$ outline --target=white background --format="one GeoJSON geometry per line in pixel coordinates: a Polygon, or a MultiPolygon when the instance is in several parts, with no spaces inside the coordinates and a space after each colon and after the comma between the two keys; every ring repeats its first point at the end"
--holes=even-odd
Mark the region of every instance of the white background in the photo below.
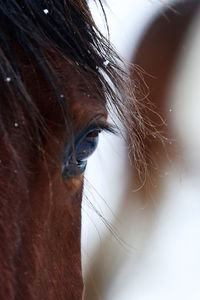
{"type": "MultiPolygon", "coordinates": [[[[109,289],[105,290],[103,300],[184,300],[188,299],[195,300],[200,300],[200,154],[200,68],[196,67],[199,63],[200,40],[197,33],[194,38],[190,38],[187,55],[180,57],[179,68],[179,73],[174,81],[175,83],[170,94],[170,99],[173,109],[172,122],[178,138],[184,145],[184,157],[185,165],[181,173],[176,167],[176,161],[173,167],[166,171],[166,175],[163,181],[162,205],[158,206],[153,226],[149,232],[144,225],[144,220],[149,217],[144,207],[137,208],[133,211],[133,223],[127,224],[132,218],[128,215],[119,220],[118,224],[126,224],[124,231],[120,231],[121,238],[134,247],[136,247],[136,251],[131,251],[126,255],[116,274],[110,278],[109,289]],[[138,236],[134,233],[136,226],[146,238],[146,243],[137,243],[138,236]],[[142,230],[149,234],[147,238],[142,230]]],[[[115,222],[124,199],[128,180],[126,145],[121,138],[106,134],[101,137],[99,146],[94,156],[90,159],[87,169],[85,187],[85,197],[83,203],[83,225],[82,240],[83,268],[85,275],[89,270],[95,252],[103,243],[104,235],[108,233],[105,223],[95,212],[96,209],[108,222],[115,222]]],[[[130,59],[141,34],[152,18],[156,15],[163,4],[161,1],[139,0],[108,0],[108,5],[106,9],[112,42],[121,55],[126,59],[130,59]]],[[[98,10],[91,2],[91,6],[95,20],[104,33],[105,27],[98,10]]],[[[105,255],[109,262],[108,255],[112,255],[108,251],[105,255]]]]}

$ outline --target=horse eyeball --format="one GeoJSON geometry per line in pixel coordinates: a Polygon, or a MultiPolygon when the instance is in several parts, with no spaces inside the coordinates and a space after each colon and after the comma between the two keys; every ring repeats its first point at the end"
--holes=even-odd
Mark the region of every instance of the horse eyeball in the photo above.
{"type": "Polygon", "coordinates": [[[75,150],[70,153],[72,154],[68,157],[64,156],[62,169],[62,175],[63,179],[67,179],[73,176],[76,176],[82,174],[85,170],[87,163],[88,158],[93,154],[97,147],[99,138],[99,133],[102,131],[98,129],[94,129],[89,131],[81,137],[75,144],[75,150]]]}

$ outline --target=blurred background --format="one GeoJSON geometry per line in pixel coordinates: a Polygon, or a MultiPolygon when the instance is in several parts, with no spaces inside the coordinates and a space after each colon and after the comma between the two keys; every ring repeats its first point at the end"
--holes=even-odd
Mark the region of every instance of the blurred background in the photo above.
{"type": "MultiPolygon", "coordinates": [[[[200,149],[200,35],[200,0],[164,1],[154,0],[108,0],[104,6],[110,31],[110,40],[119,53],[127,62],[131,62],[135,65],[130,72],[134,81],[136,66],[140,66],[142,74],[141,86],[145,85],[146,90],[145,95],[140,101],[151,103],[153,112],[149,110],[144,111],[164,136],[162,142],[150,138],[145,140],[148,175],[150,179],[138,184],[137,174],[130,163],[128,146],[121,136],[102,134],[97,151],[90,159],[86,170],[82,216],[82,255],[85,286],[85,300],[170,300],[200,300],[200,149]]],[[[107,35],[105,23],[101,9],[94,2],[89,1],[95,21],[103,34],[107,35]]]]}

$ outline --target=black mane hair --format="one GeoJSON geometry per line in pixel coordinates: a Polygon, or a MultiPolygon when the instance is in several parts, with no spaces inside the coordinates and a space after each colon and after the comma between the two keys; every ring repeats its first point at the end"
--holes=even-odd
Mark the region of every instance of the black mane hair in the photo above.
{"type": "Polygon", "coordinates": [[[15,115],[19,108],[23,110],[32,122],[34,130],[38,132],[42,122],[37,108],[28,93],[21,77],[19,70],[20,62],[13,49],[14,44],[19,45],[29,60],[35,61],[47,79],[50,85],[56,91],[56,85],[53,79],[53,70],[44,49],[49,49],[52,51],[57,51],[64,57],[80,72],[85,71],[93,74],[100,84],[99,90],[106,97],[109,107],[113,107],[115,111],[127,130],[135,165],[139,166],[143,160],[142,153],[142,140],[146,133],[140,110],[140,106],[134,97],[128,74],[124,71],[123,62],[113,49],[109,41],[103,37],[95,25],[89,10],[88,5],[86,0],[6,0],[0,2],[0,116],[0,127],[6,141],[10,146],[13,153],[15,155],[14,148],[8,134],[8,126],[6,127],[7,118],[4,114],[6,104],[15,115]]]}

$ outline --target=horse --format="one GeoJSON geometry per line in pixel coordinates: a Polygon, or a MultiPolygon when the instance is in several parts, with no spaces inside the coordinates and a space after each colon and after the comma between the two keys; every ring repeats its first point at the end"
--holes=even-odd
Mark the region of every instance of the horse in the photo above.
{"type": "Polygon", "coordinates": [[[0,2],[0,133],[1,137],[0,154],[0,299],[30,299],[82,299],[83,291],[83,283],[81,269],[80,236],[81,232],[81,203],[84,173],[89,156],[95,151],[98,143],[98,137],[101,131],[113,131],[113,127],[107,122],[108,110],[113,107],[124,125],[128,130],[136,148],[136,156],[141,154],[138,147],[139,136],[142,131],[141,117],[132,93],[127,83],[129,79],[121,60],[108,41],[98,30],[93,20],[86,0],[25,0],[8,0],[0,2]]]}
{"type": "MultiPolygon", "coordinates": [[[[86,278],[86,300],[101,298],[110,299],[183,299],[186,294],[191,298],[199,295],[199,289],[190,282],[195,282],[199,260],[194,249],[198,248],[195,227],[197,223],[198,213],[196,202],[192,199],[196,193],[187,193],[187,183],[184,191],[184,178],[188,171],[188,167],[183,151],[183,142],[180,132],[172,121],[184,108],[184,96],[180,100],[178,111],[174,110],[176,97],[172,97],[172,86],[178,86],[181,67],[186,59],[190,49],[187,42],[191,43],[194,38],[188,36],[194,21],[199,16],[200,4],[198,0],[191,1],[176,1],[159,11],[145,29],[132,55],[130,68],[137,100],[144,104],[143,118],[150,121],[150,128],[155,134],[147,134],[142,137],[145,160],[147,164],[142,173],[137,173],[134,167],[130,165],[131,177],[131,185],[122,201],[121,206],[112,225],[118,229],[123,240],[133,247],[131,254],[126,252],[126,243],[123,249],[119,243],[113,243],[112,233],[108,233],[101,241],[101,247],[95,252],[92,264],[86,278]],[[181,248],[184,239],[188,241],[188,252],[181,248]],[[189,219],[180,220],[180,216],[187,208],[189,212],[183,215],[189,219]],[[186,191],[187,202],[177,191],[182,191],[182,195],[186,191]],[[166,201],[166,193],[170,190],[169,205],[166,201]],[[196,269],[192,267],[191,258],[196,262],[196,269]],[[192,205],[196,206],[192,212],[192,205]],[[182,234],[181,238],[176,232],[182,234]],[[186,201],[187,206],[183,207],[186,201]],[[167,268],[167,273],[163,272],[167,268]]],[[[187,91],[187,100],[191,106],[198,101],[193,95],[194,91],[190,91],[190,82],[186,82],[182,89],[187,91]]],[[[193,127],[191,119],[185,113],[185,128],[182,120],[182,132],[193,127]]],[[[192,167],[194,174],[199,166],[190,165],[190,172],[192,167]]],[[[191,78],[195,77],[195,73],[191,73],[191,78]]],[[[198,79],[193,79],[196,84],[198,79]]],[[[187,136],[189,144],[191,140],[187,136]]],[[[190,134],[196,135],[189,130],[190,134]]],[[[195,62],[198,67],[198,61],[195,62]]]]}
{"type": "MultiPolygon", "coordinates": [[[[159,194],[162,179],[166,171],[167,166],[174,161],[179,159],[181,155],[181,143],[177,140],[176,133],[172,119],[174,105],[170,99],[169,93],[182,49],[184,46],[184,40],[199,8],[199,0],[191,1],[177,1],[164,9],[152,22],[149,27],[145,32],[137,46],[131,60],[133,64],[131,74],[133,81],[137,83],[135,91],[136,97],[148,103],[143,113],[150,122],[151,126],[154,126],[155,133],[160,133],[160,138],[153,134],[143,140],[144,145],[145,159],[147,163],[146,174],[143,174],[143,185],[141,191],[143,198],[149,200],[159,194]],[[143,82],[138,79],[138,73],[135,67],[139,65],[143,82]]],[[[138,179],[134,178],[133,180],[138,183],[138,179]]]]}

